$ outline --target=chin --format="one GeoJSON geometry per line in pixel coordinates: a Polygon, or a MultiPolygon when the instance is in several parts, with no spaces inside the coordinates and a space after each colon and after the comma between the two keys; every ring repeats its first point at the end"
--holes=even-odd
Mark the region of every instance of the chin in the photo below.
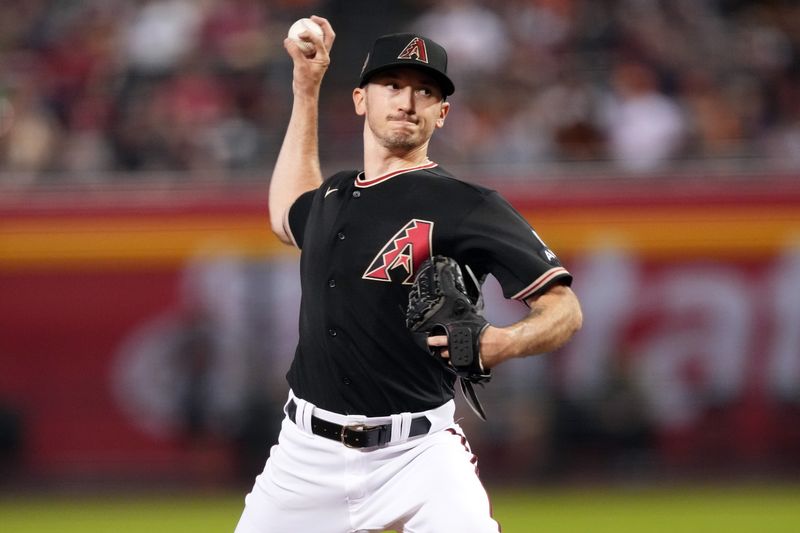
{"type": "Polygon", "coordinates": [[[407,135],[390,135],[383,138],[382,141],[383,146],[390,149],[398,149],[409,150],[418,147],[420,144],[419,140],[413,136],[407,135]]]}
{"type": "Polygon", "coordinates": [[[412,142],[408,142],[399,141],[395,142],[388,142],[383,145],[388,149],[395,150],[410,151],[418,147],[420,143],[412,142]]]}

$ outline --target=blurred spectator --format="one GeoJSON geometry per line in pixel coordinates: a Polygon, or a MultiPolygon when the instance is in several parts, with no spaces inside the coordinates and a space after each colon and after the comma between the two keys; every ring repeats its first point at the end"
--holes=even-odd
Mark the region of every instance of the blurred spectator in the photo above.
{"type": "Polygon", "coordinates": [[[160,113],[160,117],[164,122],[167,143],[176,157],[175,161],[181,170],[196,170],[213,169],[216,165],[212,155],[208,141],[213,127],[227,115],[230,107],[229,96],[224,90],[219,79],[207,72],[203,66],[193,62],[177,74],[172,76],[159,85],[158,94],[154,96],[162,100],[160,113]]]}
{"type": "Polygon", "coordinates": [[[447,0],[442,2],[435,2],[432,8],[411,24],[416,31],[437,41],[448,50],[448,71],[457,85],[459,80],[471,75],[488,74],[495,72],[504,65],[510,50],[507,25],[497,12],[489,9],[477,0],[447,0]]]}
{"type": "Polygon", "coordinates": [[[677,155],[683,144],[685,129],[684,119],[681,111],[675,102],[659,91],[655,73],[644,64],[635,62],[625,62],[616,66],[613,71],[613,95],[605,110],[611,157],[625,170],[641,172],[655,170],[664,161],[677,155]]]}
{"type": "Polygon", "coordinates": [[[538,49],[555,49],[567,43],[574,28],[574,19],[578,11],[575,0],[514,0],[516,1],[499,3],[514,39],[538,49]]]}
{"type": "Polygon", "coordinates": [[[728,87],[715,82],[707,71],[697,70],[685,73],[681,87],[681,98],[688,114],[691,145],[691,155],[698,157],[718,157],[729,156],[740,151],[745,129],[743,117],[737,111],[734,99],[735,93],[728,87]]]}
{"type": "Polygon", "coordinates": [[[783,162],[786,167],[795,169],[800,168],[800,83],[800,74],[795,74],[793,80],[787,80],[780,85],[778,92],[779,107],[782,111],[773,132],[766,138],[767,148],[767,153],[775,159],[783,162]]]}
{"type": "Polygon", "coordinates": [[[567,71],[557,82],[543,89],[535,101],[537,115],[546,131],[550,132],[554,159],[560,160],[601,160],[605,152],[605,135],[600,126],[600,113],[602,93],[590,84],[587,80],[578,78],[572,71],[567,71]]]}
{"type": "Polygon", "coordinates": [[[52,163],[61,132],[53,114],[45,107],[39,85],[31,79],[20,77],[16,80],[17,85],[9,91],[9,97],[5,106],[6,120],[9,125],[3,139],[3,166],[14,174],[18,182],[33,180],[36,174],[49,169],[52,163]]]}
{"type": "Polygon", "coordinates": [[[133,72],[145,74],[159,74],[173,70],[182,59],[187,56],[197,47],[199,30],[202,20],[201,6],[208,3],[186,0],[139,0],[137,10],[124,33],[125,53],[128,64],[133,72]]]}
{"type": "Polygon", "coordinates": [[[202,46],[205,52],[210,54],[212,63],[219,68],[234,71],[245,70],[262,66],[278,47],[272,38],[274,34],[268,30],[269,19],[264,3],[256,0],[232,0],[234,1],[213,3],[209,8],[207,17],[202,26],[202,46]]]}

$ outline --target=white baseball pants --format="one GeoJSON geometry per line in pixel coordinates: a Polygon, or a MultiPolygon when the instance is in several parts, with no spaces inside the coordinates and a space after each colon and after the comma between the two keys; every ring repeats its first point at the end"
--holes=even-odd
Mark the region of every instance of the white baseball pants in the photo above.
{"type": "Polygon", "coordinates": [[[492,518],[488,496],[477,475],[477,459],[472,453],[460,427],[453,420],[455,407],[453,401],[426,413],[432,424],[429,434],[409,439],[403,437],[402,430],[393,431],[391,443],[383,447],[353,449],[335,441],[312,434],[308,428],[311,414],[338,424],[364,423],[369,425],[393,422],[399,427],[407,426],[410,414],[376,418],[341,415],[322,410],[291,395],[297,405],[296,424],[286,417],[283,422],[278,444],[273,446],[264,470],[257,478],[251,492],[245,497],[245,508],[234,533],[355,533],[394,530],[406,533],[497,533],[501,529],[492,518]]]}

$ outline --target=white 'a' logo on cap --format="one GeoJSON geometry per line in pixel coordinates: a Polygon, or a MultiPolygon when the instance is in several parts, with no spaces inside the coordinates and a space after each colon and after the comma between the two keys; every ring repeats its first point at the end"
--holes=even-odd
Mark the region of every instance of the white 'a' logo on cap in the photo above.
{"type": "Polygon", "coordinates": [[[402,52],[398,55],[397,59],[416,59],[416,60],[424,63],[428,63],[427,51],[426,48],[425,41],[418,37],[414,37],[405,47],[402,52]]]}

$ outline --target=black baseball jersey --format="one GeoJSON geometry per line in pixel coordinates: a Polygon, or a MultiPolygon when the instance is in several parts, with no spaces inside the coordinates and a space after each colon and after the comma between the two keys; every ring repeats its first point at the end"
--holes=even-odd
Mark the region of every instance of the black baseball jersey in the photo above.
{"type": "Polygon", "coordinates": [[[506,297],[521,300],[547,289],[553,283],[570,284],[572,278],[521,215],[494,191],[456,179],[433,162],[366,180],[358,171],[339,172],[326,180],[319,189],[300,195],[288,213],[288,226],[295,244],[302,250],[300,267],[302,292],[299,328],[299,343],[287,379],[296,395],[324,409],[340,413],[378,416],[436,408],[453,397],[454,377],[432,356],[415,343],[404,322],[410,286],[419,264],[432,255],[446,255],[471,268],[479,279],[488,272],[497,278],[506,297]]]}

